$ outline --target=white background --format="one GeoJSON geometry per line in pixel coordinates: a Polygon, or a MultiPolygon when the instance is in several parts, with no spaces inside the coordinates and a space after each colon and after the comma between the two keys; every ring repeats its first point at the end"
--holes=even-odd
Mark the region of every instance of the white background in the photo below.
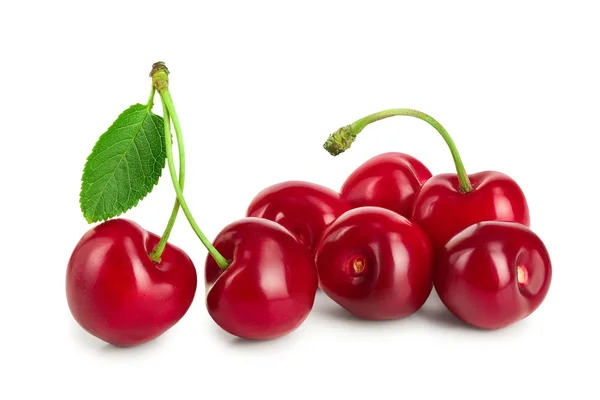
{"type": "MultiPolygon", "coordinates": [[[[297,398],[307,399],[540,398],[548,394],[581,399],[599,398],[597,383],[599,262],[598,117],[600,111],[598,41],[600,30],[593,2],[516,1],[490,2],[441,1],[297,2],[188,2],[168,1],[73,2],[55,1],[3,1],[0,7],[0,105],[2,145],[0,323],[0,398],[154,399],[297,398]],[[288,179],[309,180],[338,189],[347,175],[364,160],[385,151],[404,151],[422,160],[434,173],[451,172],[454,165],[441,137],[424,122],[407,118],[388,119],[366,129],[350,151],[334,159],[320,147],[330,132],[371,112],[394,107],[412,107],[432,114],[453,134],[468,171],[499,170],[517,179],[529,200],[533,227],[550,250],[555,274],[546,302],[528,319],[502,331],[488,332],[467,328],[448,314],[434,297],[413,317],[384,324],[354,320],[320,293],[311,316],[296,332],[280,340],[247,343],[222,332],[206,314],[202,284],[194,304],[181,322],[158,340],[133,349],[115,349],[86,334],[72,319],[65,300],[64,279],[67,261],[77,241],[89,227],[78,209],[81,169],[96,139],[126,106],[147,100],[151,63],[163,59],[171,70],[171,89],[182,123],[188,157],[187,200],[210,239],[227,223],[242,216],[251,198],[265,186],[288,179]]],[[[160,234],[172,207],[173,193],[169,180],[164,178],[151,195],[125,216],[160,234]]],[[[171,241],[186,250],[201,272],[206,253],[182,216],[171,241]]]]}

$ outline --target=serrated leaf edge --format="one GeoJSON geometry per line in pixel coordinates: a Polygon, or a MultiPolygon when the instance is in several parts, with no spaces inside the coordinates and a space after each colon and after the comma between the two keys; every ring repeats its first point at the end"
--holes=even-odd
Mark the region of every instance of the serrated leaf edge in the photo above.
{"type": "MultiPolygon", "coordinates": [[[[101,137],[112,129],[123,115],[132,109],[141,106],[147,107],[147,105],[137,103],[132,105],[120,113],[118,117],[113,122],[97,140],[90,153],[86,158],[81,179],[81,185],[79,199],[80,208],[84,217],[88,223],[102,222],[119,216],[131,209],[137,207],[138,204],[151,193],[154,187],[158,184],[166,163],[162,167],[155,180],[151,180],[152,189],[150,190],[136,201],[127,209],[117,214],[105,213],[95,218],[90,218],[83,208],[83,183],[86,172],[89,172],[89,160],[97,149],[101,137]]],[[[163,118],[149,110],[148,109],[152,122],[156,125],[155,119],[158,118],[161,123],[163,122],[163,118]]],[[[136,133],[132,140],[133,143],[138,134],[136,133]]]]}

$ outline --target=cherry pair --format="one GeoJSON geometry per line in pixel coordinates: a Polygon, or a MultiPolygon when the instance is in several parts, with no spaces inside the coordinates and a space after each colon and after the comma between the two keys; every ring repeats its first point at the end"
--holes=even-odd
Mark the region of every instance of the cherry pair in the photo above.
{"type": "Polygon", "coordinates": [[[258,339],[274,338],[292,331],[305,319],[312,308],[317,288],[317,275],[310,251],[291,233],[277,223],[262,218],[246,218],[228,225],[211,244],[204,235],[195,221],[183,195],[185,168],[185,155],[180,125],[169,90],[168,71],[163,63],[156,63],[151,73],[153,84],[150,99],[146,105],[137,104],[127,109],[99,139],[87,161],[82,180],[81,204],[84,215],[89,222],[102,221],[116,216],[137,204],[152,188],[158,179],[166,157],[177,198],[164,234],[160,237],[125,219],[108,220],[89,230],[77,244],[69,260],[66,279],[66,290],[68,305],[76,321],[91,334],[115,346],[133,346],[152,340],[176,324],[186,313],[194,299],[197,285],[196,269],[185,252],[167,242],[180,207],[208,252],[205,273],[207,291],[206,306],[213,319],[224,329],[237,336],[258,339]],[[171,122],[177,135],[180,166],[178,177],[174,163],[171,133],[171,122]],[[163,119],[151,112],[156,90],[160,95],[163,107],[163,119]]]}

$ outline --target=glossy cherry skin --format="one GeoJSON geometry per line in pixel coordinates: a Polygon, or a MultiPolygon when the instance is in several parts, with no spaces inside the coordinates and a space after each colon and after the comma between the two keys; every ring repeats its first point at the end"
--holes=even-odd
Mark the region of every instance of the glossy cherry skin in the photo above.
{"type": "Polygon", "coordinates": [[[227,259],[232,261],[229,266],[223,273],[211,256],[207,257],[205,273],[207,292],[206,304],[209,314],[220,327],[233,335],[247,339],[273,339],[289,333],[298,327],[306,318],[313,307],[317,286],[317,275],[310,251],[281,225],[266,219],[250,217],[239,220],[227,226],[219,233],[214,242],[214,246],[227,259]]]}
{"type": "Polygon", "coordinates": [[[389,210],[377,207],[361,207],[349,211],[341,216],[327,228],[317,249],[315,258],[322,290],[333,300],[356,316],[364,319],[385,320],[405,317],[415,312],[424,304],[432,289],[433,254],[429,240],[423,231],[415,224],[403,217],[389,210]]]}
{"type": "Polygon", "coordinates": [[[475,223],[483,221],[496,221],[517,222],[528,226],[530,222],[529,211],[525,196],[516,182],[506,175],[496,171],[487,171],[468,175],[474,190],[468,193],[460,192],[457,174],[442,174],[434,176],[425,183],[415,198],[413,207],[412,220],[418,224],[429,236],[436,251],[444,246],[449,239],[467,227],[475,223]]]}
{"type": "Polygon", "coordinates": [[[296,181],[288,181],[273,185],[261,191],[251,202],[247,210],[246,216],[264,218],[278,223],[287,229],[312,251],[321,236],[324,229],[340,215],[351,208],[341,197],[340,194],[326,187],[308,182],[296,181]]]}
{"type": "Polygon", "coordinates": [[[491,221],[478,223],[467,228],[451,239],[440,254],[434,279],[435,287],[442,301],[454,315],[471,325],[485,329],[496,329],[505,327],[528,316],[537,309],[544,299],[549,289],[552,273],[551,261],[545,245],[529,228],[517,223],[491,221]]]}
{"type": "Polygon", "coordinates": [[[196,270],[190,258],[180,249],[168,243],[158,264],[154,263],[148,255],[160,240],[158,236],[145,230],[135,223],[125,219],[113,219],[95,226],[84,235],[76,246],[69,260],[66,277],[66,291],[69,308],[76,321],[89,333],[115,346],[131,346],[148,342],[168,330],[184,316],[193,301],[197,284],[196,270]]]}
{"type": "Polygon", "coordinates": [[[389,209],[410,219],[415,194],[420,190],[422,184],[432,176],[431,172],[418,160],[404,153],[392,152],[378,155],[368,160],[351,173],[342,186],[341,195],[353,208],[365,206],[376,206],[389,209]]]}

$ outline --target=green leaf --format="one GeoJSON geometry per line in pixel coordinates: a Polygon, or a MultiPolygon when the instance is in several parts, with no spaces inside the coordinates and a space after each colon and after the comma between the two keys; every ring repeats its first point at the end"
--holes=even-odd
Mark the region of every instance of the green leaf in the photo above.
{"type": "Polygon", "coordinates": [[[101,135],[87,159],[83,172],[80,199],[81,209],[86,220],[91,223],[112,218],[136,206],[153,188],[157,184],[165,165],[166,155],[164,136],[163,118],[152,113],[147,105],[135,104],[123,112],[106,132],[101,135]]]}

